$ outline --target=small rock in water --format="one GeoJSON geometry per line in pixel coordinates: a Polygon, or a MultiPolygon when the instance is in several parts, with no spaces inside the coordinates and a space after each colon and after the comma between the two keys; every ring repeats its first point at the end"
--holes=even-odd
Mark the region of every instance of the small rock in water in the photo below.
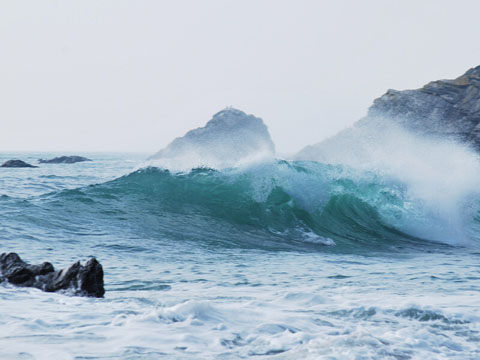
{"type": "Polygon", "coordinates": [[[91,161],[93,160],[84,157],[78,156],[63,156],[59,157],[56,157],[52,159],[49,160],[39,159],[39,163],[54,164],[59,164],[63,163],[66,164],[70,164],[80,162],[91,161]]]}
{"type": "Polygon", "coordinates": [[[103,270],[102,265],[93,257],[83,265],[78,261],[66,269],[59,270],[55,270],[52,264],[47,262],[37,265],[31,265],[26,263],[15,253],[4,253],[0,255],[0,281],[6,281],[17,286],[34,287],[47,292],[54,292],[62,290],[71,290],[73,294],[78,296],[103,297],[104,293],[103,270]]]}
{"type": "Polygon", "coordinates": [[[25,162],[21,160],[9,160],[5,162],[0,166],[0,167],[15,168],[37,168],[37,166],[34,166],[25,162]]]}

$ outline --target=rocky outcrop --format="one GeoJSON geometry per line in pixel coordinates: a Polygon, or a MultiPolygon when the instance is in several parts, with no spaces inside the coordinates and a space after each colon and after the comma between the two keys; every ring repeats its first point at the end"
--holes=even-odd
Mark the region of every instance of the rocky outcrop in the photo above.
{"type": "Polygon", "coordinates": [[[434,81],[417,90],[407,90],[403,91],[389,90],[381,97],[375,100],[369,110],[366,118],[360,121],[367,121],[371,118],[388,118],[410,130],[420,133],[443,137],[450,137],[468,143],[480,151],[480,66],[477,66],[456,79],[434,81]]]}
{"type": "Polygon", "coordinates": [[[88,161],[92,161],[93,160],[84,157],[78,156],[62,156],[60,157],[56,157],[52,159],[49,160],[39,159],[39,163],[50,164],[69,164],[88,161]]]}
{"type": "Polygon", "coordinates": [[[11,168],[37,168],[37,166],[34,166],[25,162],[21,160],[9,160],[5,162],[0,166],[0,167],[11,168]]]}
{"type": "Polygon", "coordinates": [[[273,156],[275,152],[274,144],[270,137],[268,130],[262,119],[233,108],[227,108],[217,113],[213,117],[204,127],[191,130],[182,137],[175,139],[166,147],[150,158],[158,161],[158,165],[168,168],[182,168],[203,167],[219,168],[232,167],[244,162],[263,157],[273,156]]]}
{"type": "Polygon", "coordinates": [[[55,270],[52,264],[47,262],[37,265],[31,265],[26,263],[15,253],[4,253],[0,255],[0,281],[6,281],[17,286],[34,287],[47,292],[55,292],[65,290],[69,291],[71,294],[79,296],[101,297],[105,294],[103,279],[103,269],[101,264],[93,257],[82,266],[78,261],[66,269],[60,270],[55,270]]]}
{"type": "Polygon", "coordinates": [[[419,89],[399,91],[389,90],[382,96],[374,101],[373,105],[369,108],[367,116],[361,119],[350,128],[345,129],[338,134],[317,144],[308,146],[299,152],[294,158],[301,159],[324,159],[318,154],[325,154],[325,149],[334,147],[348,147],[357,141],[358,135],[375,137],[382,136],[382,126],[387,123],[392,123],[412,132],[415,134],[455,140],[466,144],[480,152],[480,66],[476,66],[454,80],[440,80],[431,82],[419,89]],[[372,133],[371,129],[376,129],[372,133]]]}

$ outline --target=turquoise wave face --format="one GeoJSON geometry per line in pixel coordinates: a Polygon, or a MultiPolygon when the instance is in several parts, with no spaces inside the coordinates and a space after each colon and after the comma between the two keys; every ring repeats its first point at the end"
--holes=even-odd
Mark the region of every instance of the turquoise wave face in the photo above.
{"type": "Polygon", "coordinates": [[[431,210],[430,204],[424,199],[412,197],[407,184],[369,172],[358,172],[346,167],[327,165],[315,162],[294,162],[278,161],[239,169],[218,171],[203,168],[176,174],[157,168],[146,168],[106,183],[44,195],[37,198],[27,206],[36,206],[36,217],[43,214],[39,222],[52,223],[52,228],[61,226],[73,232],[78,231],[87,224],[101,234],[105,232],[129,239],[147,238],[165,242],[192,241],[200,245],[250,247],[264,249],[292,249],[328,251],[350,251],[393,250],[408,247],[432,246],[431,242],[457,244],[465,240],[474,221],[472,215],[476,210],[471,198],[459,208],[439,213],[431,210]],[[453,212],[465,216],[461,222],[445,222],[445,216],[451,220],[453,212]]]}

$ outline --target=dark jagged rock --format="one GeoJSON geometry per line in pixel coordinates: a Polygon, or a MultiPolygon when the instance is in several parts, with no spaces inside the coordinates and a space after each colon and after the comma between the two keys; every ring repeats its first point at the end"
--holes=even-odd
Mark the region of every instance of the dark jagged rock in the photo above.
{"type": "Polygon", "coordinates": [[[60,157],[56,157],[52,159],[49,160],[39,159],[39,163],[52,164],[70,164],[80,162],[91,161],[93,160],[84,157],[78,156],[62,156],[60,157]]]}
{"type": "Polygon", "coordinates": [[[26,263],[15,253],[4,253],[0,255],[0,281],[6,281],[17,286],[34,287],[47,292],[54,292],[64,290],[70,290],[74,295],[94,297],[101,297],[105,294],[103,279],[103,269],[101,264],[93,257],[82,266],[78,261],[66,269],[60,270],[55,270],[51,263],[47,262],[37,265],[31,265],[26,263]]]}
{"type": "Polygon", "coordinates": [[[371,118],[388,118],[405,127],[418,133],[450,138],[471,144],[475,149],[480,150],[480,66],[476,66],[455,80],[441,80],[431,82],[420,89],[400,91],[388,90],[386,94],[375,100],[373,104],[369,109],[367,117],[360,121],[367,121],[371,118]]]}
{"type": "Polygon", "coordinates": [[[37,168],[37,166],[34,166],[25,162],[21,160],[9,160],[5,162],[0,166],[0,167],[13,168],[37,168]]]}

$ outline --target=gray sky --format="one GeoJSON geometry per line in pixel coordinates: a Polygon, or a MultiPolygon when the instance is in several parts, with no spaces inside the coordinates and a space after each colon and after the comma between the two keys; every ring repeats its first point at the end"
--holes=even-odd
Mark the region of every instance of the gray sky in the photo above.
{"type": "Polygon", "coordinates": [[[264,118],[279,152],[292,152],[331,135],[362,117],[373,100],[389,89],[417,88],[430,80],[455,77],[480,63],[480,1],[386,1],[221,0],[165,1],[80,0],[76,1],[0,0],[0,151],[36,150],[55,151],[140,151],[155,152],[190,129],[204,125],[214,113],[227,106],[232,106],[264,118]]]}

